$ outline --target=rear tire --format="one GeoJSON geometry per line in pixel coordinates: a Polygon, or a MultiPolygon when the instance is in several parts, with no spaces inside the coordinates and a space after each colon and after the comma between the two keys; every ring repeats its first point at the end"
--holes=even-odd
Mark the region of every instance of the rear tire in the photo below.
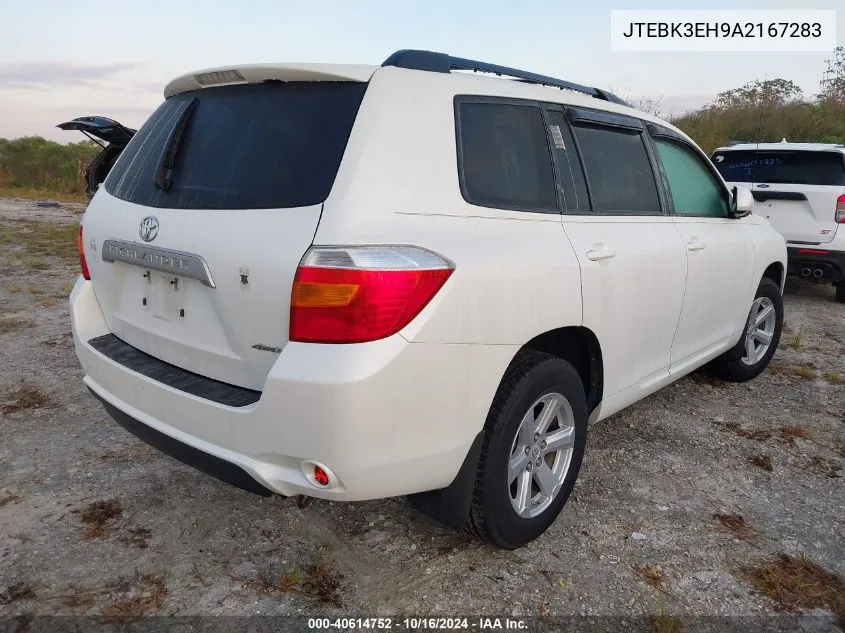
{"type": "Polygon", "coordinates": [[[845,281],[841,281],[834,285],[836,290],[835,297],[835,301],[839,303],[845,303],[845,281]]]}
{"type": "Polygon", "coordinates": [[[518,548],[539,536],[551,525],[564,506],[574,486],[585,450],[587,431],[587,412],[585,392],[579,375],[569,363],[553,355],[532,351],[523,351],[517,355],[502,380],[486,420],[467,531],[485,542],[506,549],[518,548]]]}
{"type": "Polygon", "coordinates": [[[706,366],[705,370],[712,375],[731,382],[745,382],[757,377],[767,367],[777,348],[781,334],[783,319],[783,302],[779,286],[769,278],[763,278],[760,283],[742,335],[738,343],[732,348],[706,366]],[[763,347],[766,337],[770,337],[766,347],[763,347]],[[752,318],[756,322],[752,327],[752,318]]]}

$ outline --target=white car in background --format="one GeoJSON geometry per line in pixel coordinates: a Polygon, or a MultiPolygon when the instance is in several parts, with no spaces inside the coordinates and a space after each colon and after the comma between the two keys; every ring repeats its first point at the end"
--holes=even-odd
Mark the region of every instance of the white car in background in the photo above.
{"type": "Polygon", "coordinates": [[[749,214],[754,201],[746,188],[729,189],[699,147],[672,125],[629,107],[606,91],[510,68],[424,51],[399,51],[379,66],[272,64],[220,68],[183,75],[166,86],[164,102],[128,143],[84,214],[79,239],[82,273],[70,297],[73,338],[87,386],[125,428],[187,463],[253,491],[348,501],[407,495],[418,510],[500,547],[516,548],[545,532],[572,491],[585,452],[588,421],[605,418],[702,366],[730,381],[752,380],[768,365],[780,338],[786,251],[783,238],[763,219],[749,214]]]}
{"type": "Polygon", "coordinates": [[[793,143],[784,141],[780,143],[736,143],[717,149],[713,155],[714,164],[729,185],[740,185],[750,188],[756,201],[754,212],[767,218],[785,237],[788,249],[788,273],[810,280],[834,285],[836,301],[845,303],[845,190],[845,144],[793,143]]]}

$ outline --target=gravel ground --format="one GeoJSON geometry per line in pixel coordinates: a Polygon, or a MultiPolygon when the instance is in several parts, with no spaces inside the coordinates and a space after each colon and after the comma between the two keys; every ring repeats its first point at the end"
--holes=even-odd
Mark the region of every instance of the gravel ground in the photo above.
{"type": "MultiPolygon", "coordinates": [[[[0,241],[0,470],[0,615],[40,614],[171,615],[330,614],[334,615],[467,614],[527,616],[655,616],[654,629],[691,616],[758,616],[776,613],[775,604],[742,580],[741,569],[781,553],[801,554],[833,573],[845,576],[845,384],[845,306],[834,303],[832,288],[789,281],[786,294],[786,330],[771,369],[752,383],[734,386],[694,374],[591,428],[584,465],[572,498],[547,535],[513,553],[489,549],[417,515],[402,498],[342,505],[317,500],[302,510],[291,499],[257,497],[223,484],[155,452],[116,425],[83,386],[70,335],[67,296],[78,269],[72,257],[48,259],[48,267],[31,268],[19,256],[21,246],[0,241]],[[730,531],[714,514],[741,514],[746,526],[730,531]]],[[[0,229],[20,231],[22,217],[68,226],[77,219],[82,207],[37,208],[30,202],[0,199],[0,229]]],[[[825,630],[837,628],[833,617],[817,609],[804,618],[825,630]]]]}

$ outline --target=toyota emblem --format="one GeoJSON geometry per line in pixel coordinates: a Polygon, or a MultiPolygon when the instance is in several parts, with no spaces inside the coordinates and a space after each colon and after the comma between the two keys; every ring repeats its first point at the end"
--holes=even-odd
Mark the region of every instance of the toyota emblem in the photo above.
{"type": "Polygon", "coordinates": [[[154,240],[158,233],[159,227],[159,222],[157,218],[152,216],[148,216],[141,221],[139,229],[139,235],[143,241],[148,242],[154,240]]]}

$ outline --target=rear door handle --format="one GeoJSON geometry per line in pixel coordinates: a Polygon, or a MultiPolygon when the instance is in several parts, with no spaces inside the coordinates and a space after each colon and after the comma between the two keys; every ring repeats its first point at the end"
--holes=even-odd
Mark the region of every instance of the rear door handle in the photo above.
{"type": "Polygon", "coordinates": [[[687,250],[692,251],[699,251],[705,249],[705,244],[697,239],[694,238],[687,243],[687,250]]]}
{"type": "Polygon", "coordinates": [[[615,252],[609,249],[605,245],[600,248],[595,249],[587,252],[586,256],[589,260],[594,261],[608,260],[615,257],[615,252]]]}

